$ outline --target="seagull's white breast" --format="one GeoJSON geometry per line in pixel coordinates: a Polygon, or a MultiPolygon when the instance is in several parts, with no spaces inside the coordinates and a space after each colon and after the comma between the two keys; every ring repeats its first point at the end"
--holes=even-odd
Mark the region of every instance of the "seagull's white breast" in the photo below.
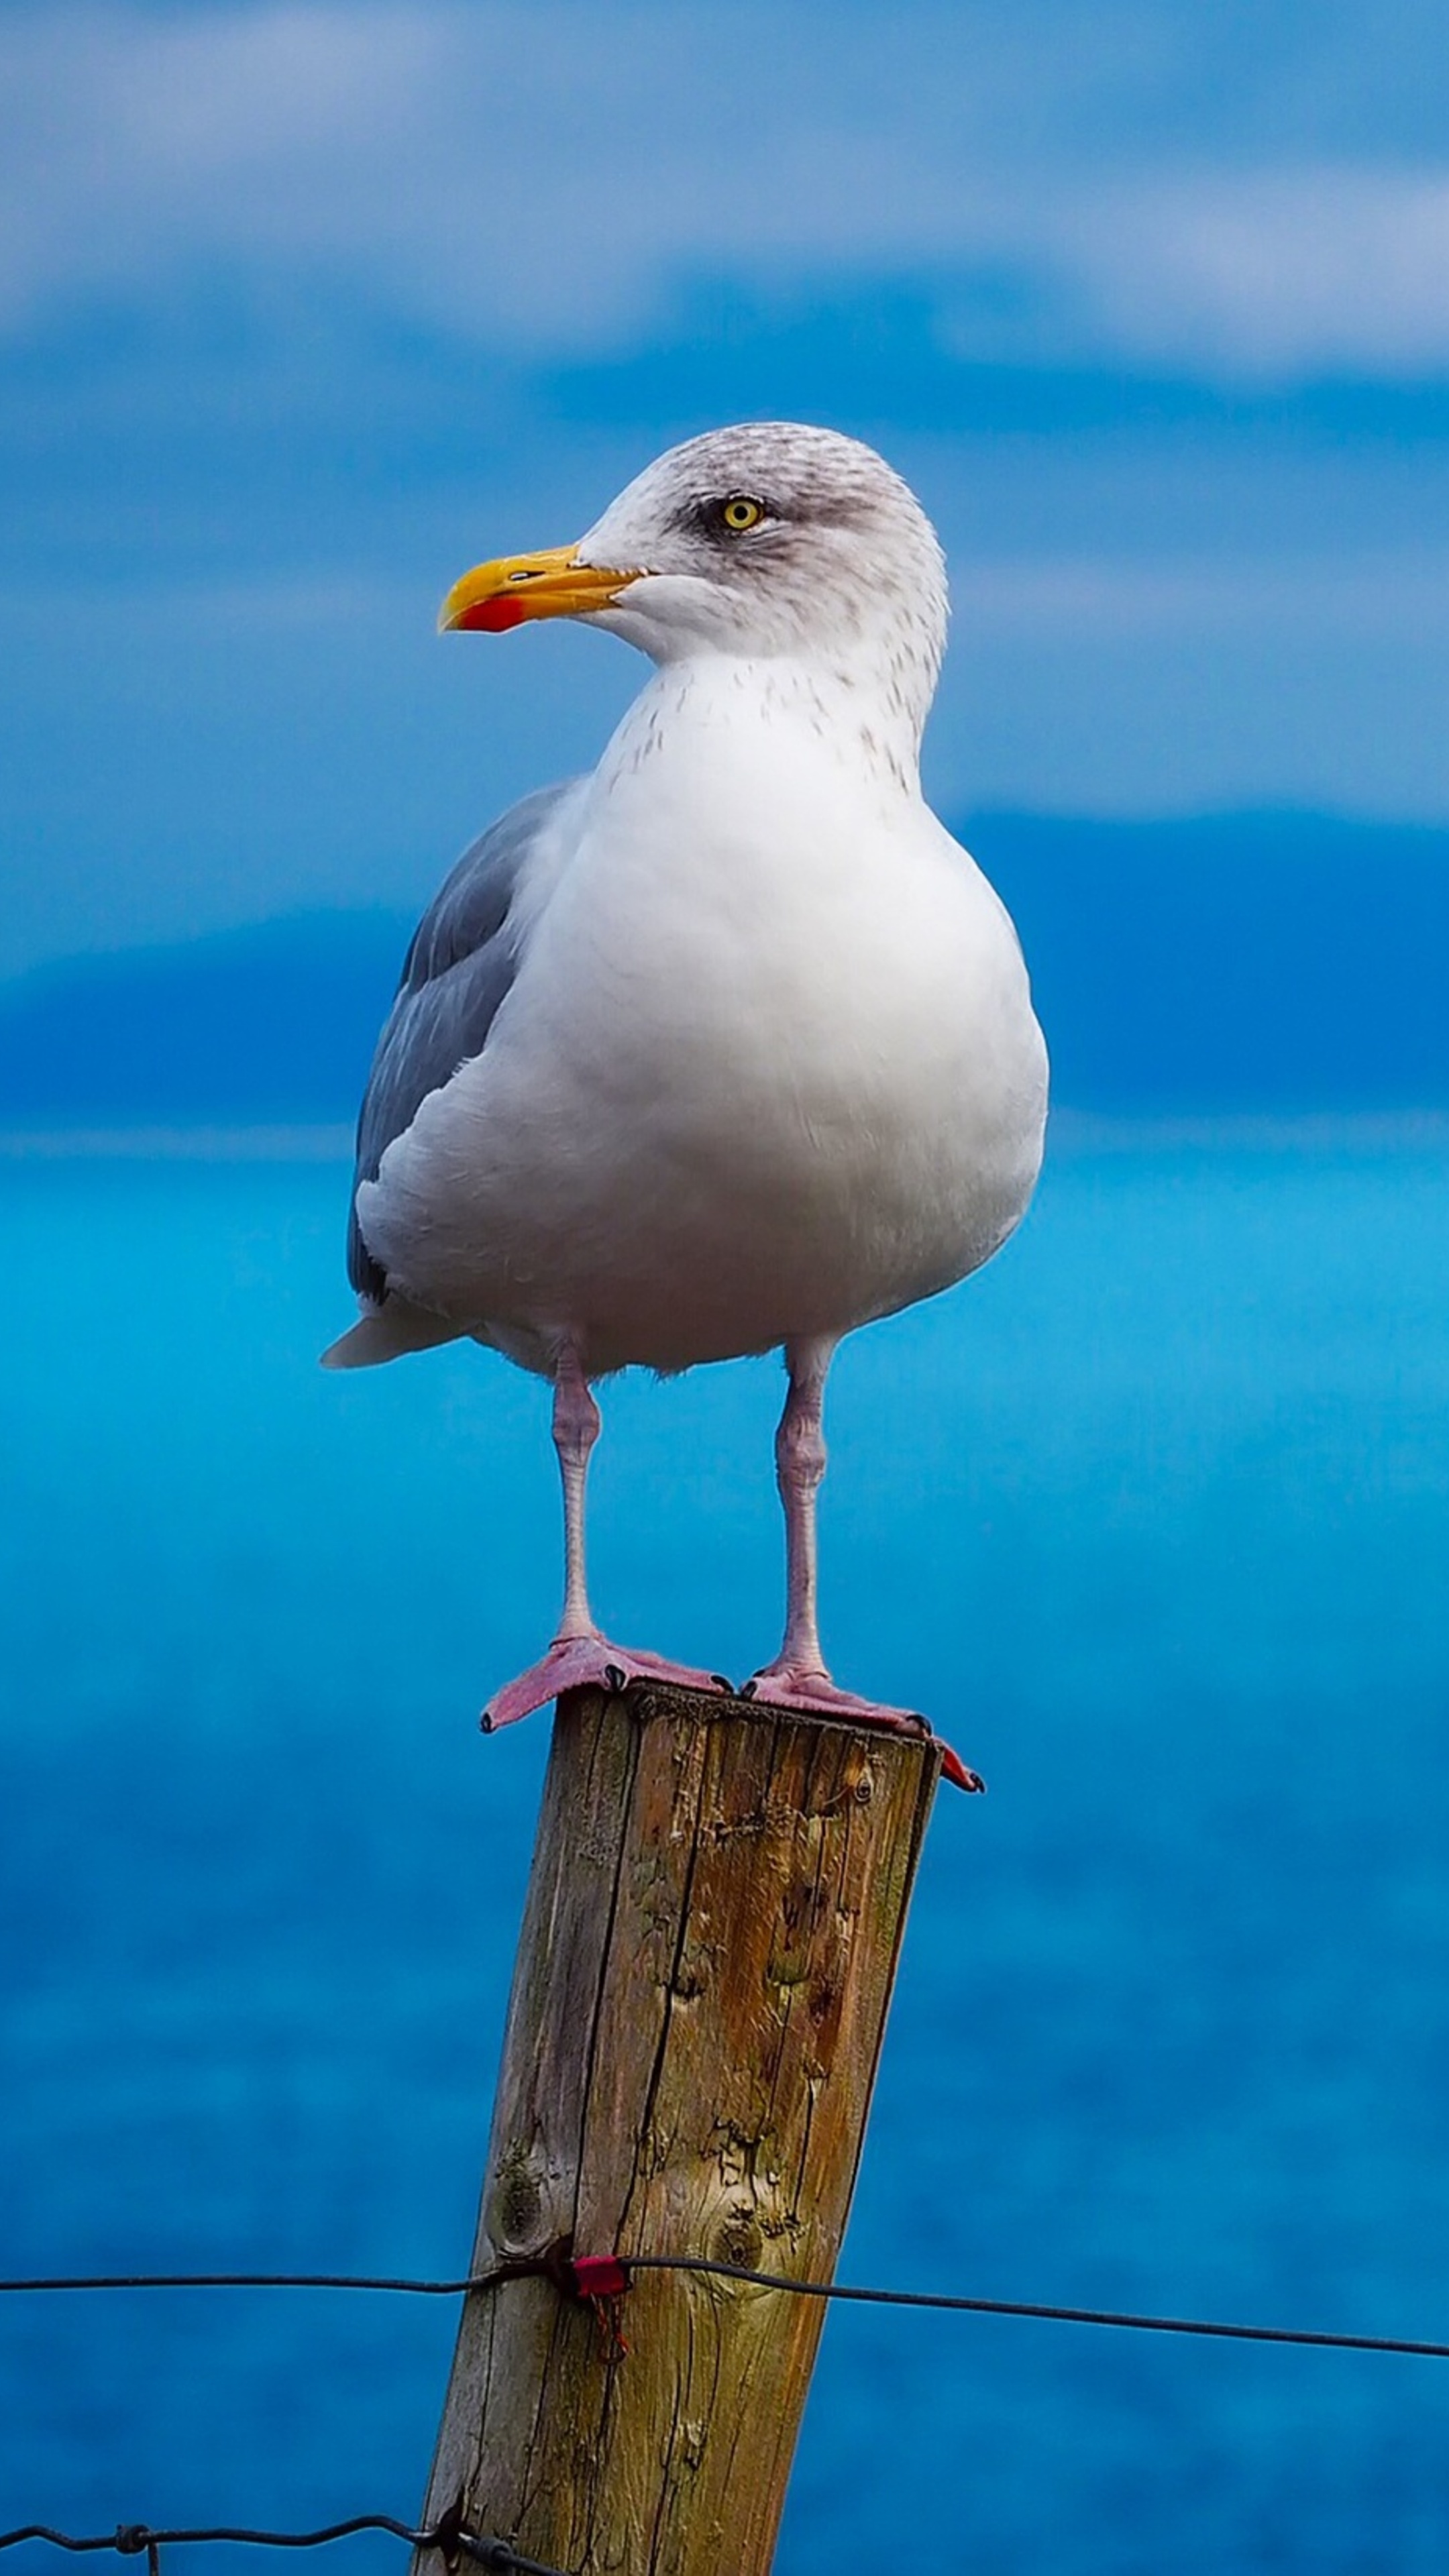
{"type": "Polygon", "coordinates": [[[391,1279],[413,1299],[539,1366],[567,1330],[595,1373],[635,1361],[667,1370],[853,1326],[939,1290],[989,1258],[1023,1213],[1039,1166],[1046,1094],[1045,1057],[1014,932],[995,894],[894,765],[868,697],[792,664],[718,659],[660,672],[625,719],[578,808],[577,839],[546,885],[513,987],[480,1054],[426,1101],[358,1199],[365,1235],[391,1279]]]}

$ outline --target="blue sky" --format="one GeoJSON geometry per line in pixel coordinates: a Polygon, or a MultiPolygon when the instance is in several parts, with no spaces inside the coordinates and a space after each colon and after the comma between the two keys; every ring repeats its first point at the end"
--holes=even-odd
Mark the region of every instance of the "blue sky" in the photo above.
{"type": "Polygon", "coordinates": [[[773,411],[827,419],[876,439],[917,482],[949,544],[957,615],[927,768],[940,804],[1128,817],[1280,804],[1417,820],[1449,819],[1449,53],[1437,4],[1178,6],[1166,0],[964,0],[909,6],[545,0],[270,0],[150,7],[0,7],[0,505],[5,525],[0,972],[64,952],[173,938],[320,904],[411,904],[504,797],[589,757],[638,676],[622,647],[575,631],[436,641],[431,616],[453,574],[483,553],[570,536],[658,445],[717,420],[773,411]]]}

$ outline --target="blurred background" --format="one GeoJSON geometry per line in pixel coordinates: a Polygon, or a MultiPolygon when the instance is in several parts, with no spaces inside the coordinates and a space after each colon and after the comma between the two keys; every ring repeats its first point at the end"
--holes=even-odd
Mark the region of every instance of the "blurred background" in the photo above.
{"type": "MultiPolygon", "coordinates": [[[[954,640],[926,754],[930,794],[1012,903],[1053,1049],[1058,1115],[1034,1215],[984,1277],[842,1355],[825,1519],[827,1643],[844,1678],[929,1709],[993,1787],[935,1820],[844,2272],[896,2284],[1449,2338],[1445,1552],[1449,1507],[1449,55],[1438,8],[1108,0],[571,5],[569,0],[53,0],[0,8],[0,728],[0,1182],[10,1357],[3,1383],[0,2272],[148,2266],[455,2270],[465,2259],[547,1725],[482,1745],[473,1713],[552,1626],[554,1483],[541,1390],[474,1351],[329,1382],[314,1355],[346,1322],[347,1129],[411,920],[458,849],[513,794],[591,761],[642,673],[621,645],[574,629],[435,639],[438,598],[481,555],[567,540],[667,442],[748,415],[820,419],[878,443],[918,488],[950,553],[954,640]]],[[[829,2324],[780,2554],[783,2576],[906,2548],[928,2569],[1431,2571],[1449,2548],[1449,2368],[1004,2324],[837,2315],[829,2324]]],[[[446,2370],[452,2319],[373,2303],[5,2301],[0,2321],[0,2522],[309,2521],[417,2506],[446,2370]]],[[[769,1455],[777,1372],[765,1362],[612,1391],[594,1509],[600,1604],[614,1631],[741,1673],[774,1648],[780,1571],[769,1455]]]]}

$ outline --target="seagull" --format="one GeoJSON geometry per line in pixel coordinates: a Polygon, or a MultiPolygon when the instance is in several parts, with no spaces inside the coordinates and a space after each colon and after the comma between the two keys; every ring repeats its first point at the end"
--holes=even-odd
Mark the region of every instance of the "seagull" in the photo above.
{"type": "Polygon", "coordinates": [[[918,754],[946,643],[946,575],[936,533],[906,482],[864,443],[816,426],[756,422],[696,436],[648,465],[576,544],[481,563],[447,593],[440,630],[497,632],[564,615],[624,638],[655,666],[591,774],[527,795],[466,850],[418,925],[376,1053],[359,1120],[347,1263],[362,1313],[324,1363],[357,1368],[468,1336],[550,1381],[566,1543],[563,1615],[544,1656],[494,1696],[484,1726],[509,1723],[571,1688],[645,1677],[718,1690],[720,1678],[610,1641],[594,1621],[585,1578],[585,1478],[601,1423],[593,1383],[631,1365],[662,1373],[782,1347],[789,1381],[775,1452],[785,1528],[787,1612],[781,1652],[744,1687],[769,1706],[921,1731],[924,1721],[837,1687],[823,1658],[817,1621],[816,1499],[827,1461],[821,1421],[828,1368],[843,1335],[949,1288],[988,1261],[1024,1216],[1042,1160],[1048,1066],[1017,934],[997,893],[923,800],[918,754]]]}

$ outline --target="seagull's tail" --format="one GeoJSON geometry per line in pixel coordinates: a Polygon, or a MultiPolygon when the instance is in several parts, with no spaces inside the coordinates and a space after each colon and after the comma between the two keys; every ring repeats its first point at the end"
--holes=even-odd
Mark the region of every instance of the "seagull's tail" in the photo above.
{"type": "Polygon", "coordinates": [[[381,1365],[405,1354],[443,1344],[464,1336],[459,1327],[394,1293],[366,1314],[321,1354],[321,1366],[339,1370],[381,1365]]]}

